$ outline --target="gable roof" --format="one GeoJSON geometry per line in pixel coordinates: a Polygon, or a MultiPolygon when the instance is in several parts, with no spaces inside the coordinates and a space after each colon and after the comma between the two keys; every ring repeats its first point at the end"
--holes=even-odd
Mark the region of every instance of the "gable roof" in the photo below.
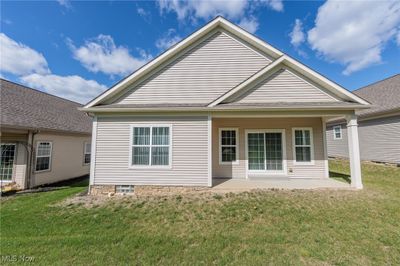
{"type": "Polygon", "coordinates": [[[255,74],[233,88],[227,88],[227,92],[210,103],[209,107],[215,106],[222,102],[229,97],[240,91],[259,79],[278,70],[273,66],[284,65],[293,68],[298,72],[313,81],[325,87],[333,93],[346,101],[353,102],[362,105],[369,105],[369,103],[351,93],[337,84],[329,80],[318,73],[303,65],[286,55],[282,52],[230,22],[219,16],[185,39],[175,45],[159,56],[100,95],[88,103],[83,109],[88,109],[102,103],[128,87],[131,84],[148,74],[167,61],[188,47],[194,44],[207,34],[219,27],[222,29],[247,42],[256,48],[270,56],[274,61],[255,74]]]}
{"type": "Polygon", "coordinates": [[[91,130],[91,118],[77,109],[83,106],[78,103],[71,101],[49,94],[15,83],[0,78],[0,99],[1,103],[0,126],[7,127],[36,130],[41,130],[58,131],[74,133],[90,134],[91,130]]]}
{"type": "Polygon", "coordinates": [[[367,110],[357,111],[357,115],[362,117],[384,113],[393,111],[400,110],[400,73],[385,79],[377,82],[366,86],[356,90],[353,93],[365,99],[373,104],[372,108],[367,110]]]}

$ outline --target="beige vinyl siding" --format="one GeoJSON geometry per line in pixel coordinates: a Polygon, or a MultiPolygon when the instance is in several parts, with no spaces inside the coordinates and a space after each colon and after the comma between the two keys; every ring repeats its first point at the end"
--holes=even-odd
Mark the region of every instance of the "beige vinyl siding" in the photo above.
{"type": "Polygon", "coordinates": [[[208,178],[208,116],[186,117],[164,117],[162,116],[154,117],[126,116],[124,117],[98,117],[97,124],[96,149],[96,159],[94,175],[94,184],[149,185],[174,185],[207,186],[208,178]],[[154,125],[161,124],[167,124],[172,126],[172,167],[165,169],[154,169],[150,168],[136,169],[129,168],[130,164],[129,160],[130,146],[130,131],[131,125],[139,125],[141,124],[150,124],[154,125]]]}
{"type": "Polygon", "coordinates": [[[295,74],[294,71],[290,71],[286,69],[281,69],[276,72],[259,83],[236,98],[235,102],[244,103],[276,102],[335,102],[337,100],[322,88],[315,85],[308,81],[299,74],[295,74]]]}
{"type": "MultiPolygon", "coordinates": [[[[40,133],[34,136],[34,146],[36,150],[38,141],[48,141],[52,142],[52,153],[50,171],[34,172],[33,181],[34,186],[57,182],[89,174],[89,165],[84,165],[83,157],[84,149],[84,142],[90,142],[91,136],[73,135],[68,135],[48,133],[40,133]]],[[[33,168],[35,170],[36,158],[34,155],[34,163],[33,168]]]]}
{"type": "Polygon", "coordinates": [[[359,122],[359,128],[360,150],[362,160],[366,160],[384,162],[388,162],[400,164],[400,116],[393,117],[389,117],[363,121],[359,122]]]}
{"type": "Polygon", "coordinates": [[[342,124],[329,125],[328,124],[326,133],[327,135],[327,146],[328,156],[333,157],[340,157],[347,158],[349,157],[348,144],[347,126],[346,123],[342,123],[342,124]],[[342,132],[342,139],[334,139],[333,131],[333,127],[335,126],[339,126],[340,125],[341,126],[342,132]]]}
{"type": "MultiPolygon", "coordinates": [[[[246,157],[245,150],[246,144],[245,129],[285,129],[287,163],[288,177],[305,178],[324,178],[325,174],[325,169],[324,150],[322,131],[322,120],[319,118],[213,118],[212,123],[213,133],[212,131],[213,141],[212,149],[213,161],[213,177],[228,178],[237,178],[241,179],[246,178],[246,157]],[[293,165],[292,128],[295,127],[310,127],[313,129],[314,155],[315,165],[293,165]],[[223,165],[219,165],[219,149],[218,128],[239,128],[239,164],[223,165]]],[[[282,178],[280,175],[275,178],[282,178]]]]}
{"type": "Polygon", "coordinates": [[[186,103],[209,103],[247,78],[271,62],[270,59],[254,50],[247,45],[227,33],[221,32],[217,32],[207,38],[197,46],[185,52],[138,85],[135,86],[116,101],[116,103],[125,104],[186,103]]]}
{"type": "MultiPolygon", "coordinates": [[[[393,163],[400,164],[400,116],[394,116],[390,117],[380,118],[361,121],[358,122],[359,126],[358,130],[359,132],[360,152],[361,160],[393,163]]],[[[328,156],[334,156],[348,158],[347,132],[345,124],[342,124],[343,140],[333,140],[332,125],[328,126],[327,134],[328,148],[328,156]]]]}

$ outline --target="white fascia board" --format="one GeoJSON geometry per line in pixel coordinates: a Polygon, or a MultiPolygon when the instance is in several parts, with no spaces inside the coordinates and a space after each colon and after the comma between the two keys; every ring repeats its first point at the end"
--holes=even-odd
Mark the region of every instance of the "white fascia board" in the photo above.
{"type": "Polygon", "coordinates": [[[258,79],[264,76],[273,69],[283,62],[283,61],[285,57],[281,55],[281,57],[271,63],[258,72],[254,75],[226,93],[215,100],[208,105],[208,107],[213,107],[217,105],[230,97],[234,95],[248,86],[258,79]]]}
{"type": "Polygon", "coordinates": [[[242,39],[246,41],[255,47],[266,53],[274,58],[277,58],[283,55],[284,55],[284,53],[271,45],[250,33],[240,27],[221,17],[218,17],[219,21],[221,22],[220,26],[224,29],[242,39]]]}
{"type": "Polygon", "coordinates": [[[365,109],[370,107],[357,105],[335,106],[296,106],[290,107],[286,106],[282,107],[251,107],[253,108],[236,106],[229,108],[207,107],[194,107],[190,108],[186,107],[182,108],[177,107],[161,108],[112,108],[99,108],[95,107],[87,108],[82,108],[82,111],[93,113],[125,113],[127,112],[132,113],[155,112],[178,112],[182,113],[189,112],[207,112],[214,111],[212,112],[239,111],[266,111],[285,110],[289,111],[304,110],[349,110],[365,109]]]}
{"type": "Polygon", "coordinates": [[[185,39],[178,43],[174,46],[167,50],[159,56],[142,67],[129,76],[124,79],[105,92],[94,99],[84,106],[84,108],[89,108],[97,104],[103,100],[125,88],[134,81],[142,77],[161,64],[184,49],[219,25],[220,21],[218,18],[213,20],[202,28],[195,32],[185,39]]]}
{"type": "Polygon", "coordinates": [[[275,48],[249,33],[225,19],[221,17],[217,17],[206,25],[163,53],[159,56],[142,67],[97,97],[85,105],[84,108],[90,108],[122,90],[132,83],[150,72],[160,65],[180,52],[219,26],[224,29],[248,42],[268,54],[275,58],[282,55],[283,53],[275,48]]]}
{"type": "Polygon", "coordinates": [[[313,70],[290,57],[286,55],[283,55],[277,59],[270,64],[265,67],[260,71],[227,93],[218,98],[207,106],[211,107],[215,106],[227,99],[233,96],[247,87],[257,80],[264,77],[278,69],[278,65],[283,65],[290,68],[295,70],[301,74],[307,77],[318,84],[327,89],[335,95],[339,96],[341,99],[353,101],[360,104],[365,105],[370,107],[371,104],[335,83],[326,78],[313,70]]]}
{"type": "Polygon", "coordinates": [[[322,75],[308,67],[302,64],[296,60],[290,57],[285,55],[285,59],[284,64],[292,68],[310,79],[320,85],[332,92],[333,94],[337,95],[342,98],[347,100],[351,100],[360,104],[370,106],[370,103],[357,96],[339,85],[331,81],[322,75]]]}

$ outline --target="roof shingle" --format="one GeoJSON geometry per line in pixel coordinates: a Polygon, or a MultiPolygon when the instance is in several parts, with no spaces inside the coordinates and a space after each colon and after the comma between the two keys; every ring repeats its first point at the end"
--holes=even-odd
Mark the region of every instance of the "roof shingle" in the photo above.
{"type": "Polygon", "coordinates": [[[42,130],[50,130],[79,133],[84,133],[89,134],[91,131],[91,118],[76,108],[82,107],[81,104],[23,86],[0,78],[0,123],[2,127],[6,126],[42,130]]]}
{"type": "Polygon", "coordinates": [[[360,89],[353,91],[353,93],[371,103],[372,107],[369,109],[357,111],[357,116],[363,117],[375,114],[389,112],[400,108],[400,74],[398,74],[378,82],[369,85],[360,89]]]}

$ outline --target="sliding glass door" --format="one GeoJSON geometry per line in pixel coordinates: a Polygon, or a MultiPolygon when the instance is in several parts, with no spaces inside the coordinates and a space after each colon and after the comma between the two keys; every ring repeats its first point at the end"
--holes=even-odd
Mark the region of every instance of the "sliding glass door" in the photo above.
{"type": "Polygon", "coordinates": [[[284,140],[284,130],[259,130],[255,131],[248,131],[247,134],[248,167],[248,173],[268,173],[270,174],[275,173],[280,174],[285,173],[284,157],[285,153],[284,140]]]}

